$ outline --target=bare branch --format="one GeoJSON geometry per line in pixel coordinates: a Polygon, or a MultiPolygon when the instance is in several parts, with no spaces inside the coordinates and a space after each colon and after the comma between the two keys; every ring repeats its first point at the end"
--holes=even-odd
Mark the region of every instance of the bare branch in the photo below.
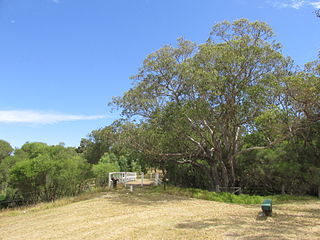
{"type": "Polygon", "coordinates": [[[182,164],[190,164],[194,166],[201,167],[201,168],[205,166],[204,165],[193,161],[192,160],[188,160],[184,159],[185,160],[177,161],[177,163],[182,164]]]}
{"type": "Polygon", "coordinates": [[[164,154],[159,154],[159,156],[184,156],[184,154],[180,153],[168,153],[164,154]]]}
{"type": "Polygon", "coordinates": [[[200,142],[197,141],[192,138],[193,137],[187,136],[189,140],[190,140],[196,144],[200,147],[202,147],[200,142]]]}
{"type": "Polygon", "coordinates": [[[212,135],[214,134],[214,133],[213,129],[209,126],[206,120],[203,120],[203,121],[205,125],[209,130],[212,135]]]}
{"type": "Polygon", "coordinates": [[[198,145],[201,150],[203,151],[204,155],[206,155],[206,151],[202,144],[199,142],[193,139],[192,137],[188,136],[187,136],[189,140],[190,140],[194,143],[198,145]]]}
{"type": "Polygon", "coordinates": [[[189,116],[185,115],[189,122],[193,125],[194,122],[192,120],[189,116]]]}

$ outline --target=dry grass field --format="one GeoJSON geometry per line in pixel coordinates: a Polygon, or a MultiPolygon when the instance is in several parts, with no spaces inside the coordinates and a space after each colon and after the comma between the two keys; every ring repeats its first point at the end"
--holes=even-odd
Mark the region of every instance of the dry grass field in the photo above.
{"type": "Polygon", "coordinates": [[[260,205],[244,205],[228,204],[162,194],[151,194],[146,191],[142,192],[127,193],[120,191],[97,193],[89,198],[76,202],[65,202],[61,200],[53,204],[41,204],[36,206],[18,210],[7,210],[0,212],[0,240],[38,240],[47,239],[84,240],[131,239],[242,239],[250,240],[257,239],[261,240],[270,239],[320,239],[320,201],[275,205],[273,217],[264,218],[259,216],[260,205]]]}

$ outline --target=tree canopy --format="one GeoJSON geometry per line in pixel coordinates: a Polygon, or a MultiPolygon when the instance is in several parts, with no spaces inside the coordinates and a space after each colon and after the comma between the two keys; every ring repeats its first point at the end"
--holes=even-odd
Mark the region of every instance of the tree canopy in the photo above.
{"type": "Polygon", "coordinates": [[[113,103],[121,109],[124,117],[141,121],[131,128],[131,136],[128,145],[156,160],[155,163],[160,165],[187,164],[207,178],[212,189],[215,185],[226,186],[235,186],[240,172],[238,164],[241,155],[252,151],[270,148],[305,131],[307,125],[317,124],[319,117],[319,61],[308,63],[303,71],[298,71],[290,58],[283,56],[280,44],[275,41],[273,31],[265,22],[250,22],[244,18],[231,23],[227,21],[214,25],[208,39],[205,43],[198,45],[182,38],[178,39],[177,47],[165,46],[147,57],[137,75],[132,77],[135,81],[135,85],[121,97],[114,98],[113,103]],[[259,141],[247,143],[249,138],[255,138],[259,141]]]}
{"type": "Polygon", "coordinates": [[[5,141],[0,139],[0,161],[6,157],[10,156],[10,155],[13,151],[13,149],[9,143],[5,141]]]}

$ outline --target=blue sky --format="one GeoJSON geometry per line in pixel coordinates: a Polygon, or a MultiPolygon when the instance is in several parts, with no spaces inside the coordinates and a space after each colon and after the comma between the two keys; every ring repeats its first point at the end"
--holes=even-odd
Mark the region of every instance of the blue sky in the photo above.
{"type": "Polygon", "coordinates": [[[118,112],[111,112],[107,104],[112,100],[112,96],[119,96],[131,87],[130,76],[135,75],[147,55],[167,44],[175,44],[177,38],[182,36],[189,40],[202,43],[206,40],[213,25],[224,20],[232,21],[241,18],[247,18],[252,21],[259,20],[267,22],[275,31],[277,40],[283,44],[283,54],[290,56],[300,65],[316,59],[320,48],[320,18],[316,18],[312,11],[320,7],[320,1],[282,0],[118,0],[0,0],[0,138],[10,142],[12,146],[19,147],[27,141],[42,141],[51,145],[63,142],[68,146],[78,146],[80,140],[93,130],[110,124],[119,117],[118,112]]]}

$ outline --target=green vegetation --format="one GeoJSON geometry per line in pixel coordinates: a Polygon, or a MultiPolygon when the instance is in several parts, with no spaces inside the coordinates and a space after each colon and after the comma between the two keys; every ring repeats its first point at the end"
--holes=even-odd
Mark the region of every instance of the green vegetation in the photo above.
{"type": "Polygon", "coordinates": [[[4,201],[6,199],[6,195],[2,194],[0,194],[0,201],[4,201]]]}
{"type": "Polygon", "coordinates": [[[2,160],[8,156],[10,156],[10,155],[13,151],[13,149],[9,143],[3,140],[0,140],[0,163],[1,161],[2,160]]]}
{"type": "MultiPolygon", "coordinates": [[[[135,81],[135,85],[120,97],[115,97],[110,104],[122,110],[122,118],[103,128],[92,131],[87,138],[82,139],[78,148],[67,148],[62,145],[50,146],[44,143],[26,143],[19,149],[14,150],[7,141],[0,140],[0,193],[8,200],[18,198],[33,202],[54,200],[59,197],[70,196],[83,192],[89,179],[95,177],[97,186],[106,186],[109,171],[134,171],[146,173],[150,169],[160,169],[170,184],[188,189],[173,190],[204,199],[228,202],[247,203],[259,203],[262,197],[245,195],[237,196],[226,193],[214,193],[203,190],[189,190],[198,188],[213,191],[217,185],[225,189],[229,187],[241,187],[245,193],[266,195],[283,192],[293,195],[318,195],[320,187],[320,59],[307,63],[303,67],[295,66],[292,58],[282,55],[281,44],[276,41],[272,29],[264,22],[250,22],[244,18],[231,23],[227,21],[217,24],[213,27],[206,42],[197,44],[179,37],[177,46],[165,46],[147,56],[137,74],[131,78],[135,81]]],[[[286,195],[273,197],[275,202],[293,198],[286,195]]]]}
{"type": "Polygon", "coordinates": [[[114,154],[110,154],[106,153],[100,159],[98,164],[93,166],[93,172],[95,176],[97,179],[98,184],[101,186],[106,185],[108,180],[108,175],[105,173],[112,172],[119,172],[120,170],[119,163],[118,165],[118,160],[114,154]]]}
{"type": "Polygon", "coordinates": [[[242,204],[261,204],[263,200],[268,198],[273,200],[273,204],[281,204],[290,202],[305,201],[316,201],[314,200],[320,201],[315,197],[305,196],[283,195],[262,196],[245,194],[237,195],[231,193],[225,192],[216,193],[201,189],[189,188],[182,188],[170,186],[165,190],[161,187],[156,187],[151,190],[151,193],[169,194],[181,196],[185,196],[195,198],[207,200],[220,202],[242,204]]]}
{"type": "Polygon", "coordinates": [[[4,173],[2,185],[8,196],[7,199],[22,198],[28,201],[33,202],[48,200],[53,200],[58,197],[77,194],[79,190],[82,181],[88,178],[90,174],[90,167],[88,163],[72,149],[66,148],[62,146],[49,146],[43,143],[25,143],[20,150],[16,150],[15,154],[6,158],[1,165],[4,173]]]}
{"type": "Polygon", "coordinates": [[[213,26],[208,41],[200,45],[180,38],[176,46],[165,46],[147,57],[136,76],[131,77],[135,80],[135,85],[121,97],[114,98],[113,104],[121,109],[123,115],[127,120],[122,123],[121,143],[142,155],[149,165],[158,167],[165,173],[170,182],[179,186],[214,190],[216,185],[223,187],[240,186],[253,193],[260,187],[271,193],[279,193],[283,188],[287,193],[304,194],[316,194],[320,185],[320,151],[320,94],[320,60],[305,64],[304,68],[295,67],[292,59],[282,54],[280,44],[275,41],[273,31],[265,22],[250,22],[244,18],[231,23],[226,21],[213,26]],[[137,117],[141,122],[135,123],[137,117]]]}

